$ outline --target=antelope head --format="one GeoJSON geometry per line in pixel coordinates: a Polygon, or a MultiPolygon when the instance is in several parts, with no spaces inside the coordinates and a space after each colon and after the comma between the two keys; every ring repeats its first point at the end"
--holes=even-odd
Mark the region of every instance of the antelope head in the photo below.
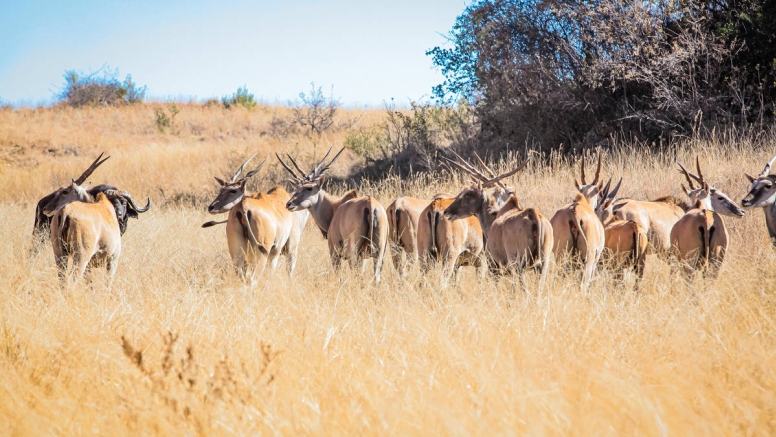
{"type": "Polygon", "coordinates": [[[282,165],[292,176],[290,180],[295,187],[295,191],[286,205],[287,209],[291,211],[297,211],[313,207],[318,203],[320,195],[325,179],[325,173],[346,148],[343,147],[326,165],[325,162],[332,150],[331,147],[321,161],[317,163],[311,171],[306,174],[289,154],[285,154],[292,164],[293,168],[284,162],[276,152],[276,156],[282,165]]]}
{"type": "Polygon", "coordinates": [[[110,155],[102,160],[103,152],[97,158],[76,180],[71,179],[71,184],[67,186],[60,188],[50,195],[43,199],[44,204],[38,206],[42,208],[43,214],[49,217],[53,215],[56,211],[68,203],[79,200],[82,201],[88,201],[92,200],[91,195],[87,192],[87,188],[90,183],[84,183],[99,166],[110,158],[110,155]]]}
{"type": "Polygon", "coordinates": [[[603,188],[603,181],[600,177],[602,163],[600,149],[598,152],[598,162],[594,180],[588,184],[586,180],[585,171],[585,155],[583,152],[582,156],[580,169],[581,173],[581,184],[575,178],[574,182],[577,189],[587,200],[591,207],[595,210],[601,197],[600,194],[603,188]]]}
{"type": "Polygon", "coordinates": [[[225,181],[218,177],[214,177],[221,187],[219,193],[207,209],[210,214],[217,214],[227,212],[236,205],[241,202],[245,195],[245,186],[248,179],[259,171],[268,159],[266,157],[257,167],[246,174],[241,179],[240,177],[245,167],[256,155],[255,153],[243,163],[229,180],[225,181]]]}
{"type": "MultiPolygon", "coordinates": [[[[459,193],[454,200],[445,210],[444,215],[449,220],[456,220],[465,218],[481,212],[488,203],[490,199],[494,197],[488,190],[497,187],[507,192],[507,188],[500,181],[505,178],[510,176],[525,168],[531,158],[527,159],[514,169],[496,176],[488,169],[488,172],[491,177],[487,177],[466,163],[461,157],[456,154],[457,161],[450,160],[446,158],[443,158],[453,166],[463,171],[473,180],[472,185],[459,193]]],[[[513,191],[509,189],[509,196],[513,195],[513,191]]],[[[497,206],[505,202],[497,203],[497,206]]]]}
{"type": "Polygon", "coordinates": [[[683,189],[693,203],[700,201],[704,208],[728,216],[743,217],[745,214],[744,210],[732,200],[729,196],[706,181],[702,173],[699,163],[699,158],[696,156],[696,163],[697,175],[686,170],[682,164],[678,163],[681,172],[685,177],[688,183],[689,188],[682,185],[683,189]],[[698,183],[698,188],[694,188],[693,179],[698,183]]]}
{"type": "Polygon", "coordinates": [[[752,184],[749,192],[742,201],[743,208],[749,208],[764,207],[772,205],[776,202],[776,175],[771,175],[770,171],[773,164],[776,160],[776,155],[765,165],[764,169],[756,178],[746,173],[744,174],[752,184]]]}
{"type": "Polygon", "coordinates": [[[150,198],[148,198],[146,206],[141,208],[136,203],[129,192],[121,190],[106,190],[104,193],[108,199],[113,205],[119,224],[122,236],[126,230],[128,219],[133,218],[137,219],[139,213],[144,213],[150,208],[151,204],[150,198]]]}
{"type": "Polygon", "coordinates": [[[93,197],[88,193],[87,189],[91,182],[87,182],[81,185],[79,185],[76,181],[71,179],[71,185],[67,187],[63,187],[56,191],[54,196],[43,209],[43,214],[49,217],[53,216],[59,209],[72,202],[79,201],[88,202],[93,200],[93,197]]]}
{"type": "Polygon", "coordinates": [[[613,203],[621,186],[622,177],[610,192],[611,177],[600,192],[600,201],[595,210],[596,213],[602,223],[606,224],[612,220],[614,216],[613,203]]]}

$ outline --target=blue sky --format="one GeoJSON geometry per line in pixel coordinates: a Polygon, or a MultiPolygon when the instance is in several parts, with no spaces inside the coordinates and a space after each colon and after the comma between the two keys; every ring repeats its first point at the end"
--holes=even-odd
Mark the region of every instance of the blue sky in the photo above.
{"type": "Polygon", "coordinates": [[[125,0],[85,1],[37,0],[0,0],[0,98],[5,102],[31,104],[46,103],[62,84],[64,70],[96,70],[105,64],[119,69],[121,78],[130,73],[136,83],[148,86],[148,96],[155,99],[205,98],[230,94],[243,84],[262,101],[283,103],[297,97],[300,91],[309,91],[312,80],[327,92],[334,85],[334,94],[348,106],[379,105],[393,97],[398,104],[430,95],[431,87],[443,81],[441,74],[433,68],[425,50],[444,43],[444,37],[467,4],[465,0],[315,1],[236,1],[208,2],[125,0]]]}

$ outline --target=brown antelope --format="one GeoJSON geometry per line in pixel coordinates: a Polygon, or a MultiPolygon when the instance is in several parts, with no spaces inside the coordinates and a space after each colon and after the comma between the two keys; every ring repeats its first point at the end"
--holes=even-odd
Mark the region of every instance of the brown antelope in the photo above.
{"type": "Polygon", "coordinates": [[[430,203],[430,200],[419,199],[406,196],[401,196],[389,205],[386,211],[389,223],[389,240],[391,247],[391,254],[394,266],[402,276],[406,274],[405,263],[402,259],[402,253],[406,254],[407,262],[417,263],[418,259],[418,245],[417,241],[419,220],[422,212],[430,203]]]}
{"type": "Polygon", "coordinates": [[[344,150],[344,146],[327,165],[325,161],[331,152],[331,148],[320,162],[308,173],[303,172],[293,158],[287,154],[293,169],[276,154],[277,158],[283,166],[293,177],[292,181],[297,188],[285,206],[291,211],[307,209],[328,242],[330,255],[335,268],[339,268],[343,258],[348,260],[351,266],[355,267],[360,263],[363,272],[368,257],[374,258],[374,282],[379,282],[388,243],[388,219],[384,208],[377,200],[370,196],[359,197],[354,189],[337,199],[322,189],[325,179],[325,173],[344,150]]]}
{"type": "MultiPolygon", "coordinates": [[[[689,187],[682,186],[690,201],[683,201],[673,196],[667,196],[651,201],[641,201],[630,199],[619,199],[614,202],[613,210],[615,215],[624,220],[631,220],[637,223],[647,232],[650,250],[662,258],[667,260],[671,252],[672,245],[670,235],[672,228],[686,212],[693,208],[696,200],[701,200],[707,209],[713,210],[723,215],[738,216],[743,216],[744,212],[730,197],[715,187],[709,185],[707,190],[701,182],[701,177],[688,171],[680,164],[680,171],[688,181],[689,187]],[[701,185],[697,189],[693,185],[693,178],[701,185]]],[[[696,156],[696,168],[701,175],[698,158],[696,156]]]]}
{"type": "MultiPolygon", "coordinates": [[[[72,201],[62,198],[56,203],[48,206],[43,213],[52,218],[51,227],[51,241],[60,278],[65,280],[69,256],[73,258],[73,269],[79,279],[87,270],[96,265],[105,262],[112,281],[121,251],[121,237],[126,229],[126,222],[129,217],[137,218],[139,213],[145,212],[150,208],[151,202],[149,198],[145,207],[141,208],[136,205],[131,195],[127,191],[108,190],[98,193],[92,202],[72,201]]],[[[85,191],[85,187],[79,187],[73,181],[72,188],[85,191]]]]}
{"type": "Polygon", "coordinates": [[[585,176],[585,162],[583,154],[581,165],[581,185],[575,180],[575,185],[578,191],[572,203],[558,210],[550,220],[552,227],[554,239],[554,252],[557,258],[570,257],[581,260],[584,265],[582,280],[582,287],[586,289],[592,280],[597,265],[604,248],[605,240],[604,228],[595,211],[599,201],[603,183],[600,177],[601,163],[601,156],[599,151],[598,156],[598,165],[593,183],[587,184],[585,176]]]}
{"type": "MultiPolygon", "coordinates": [[[[276,185],[266,192],[254,193],[245,190],[247,180],[258,172],[266,162],[266,158],[256,168],[240,178],[242,171],[255,154],[243,163],[233,176],[227,181],[214,177],[221,187],[219,193],[207,209],[210,214],[228,213],[226,224],[227,243],[234,267],[239,274],[252,280],[257,275],[261,275],[268,263],[273,271],[276,267],[281,254],[286,256],[286,268],[290,276],[295,268],[301,235],[308,218],[308,211],[291,212],[286,209],[285,205],[290,196],[283,187],[276,185]]],[[[201,227],[208,227],[225,222],[213,222],[204,223],[201,227]]]]}
{"type": "MultiPolygon", "coordinates": [[[[42,242],[50,233],[50,229],[51,217],[46,216],[43,211],[58,203],[61,196],[73,196],[73,190],[71,184],[59,189],[40,199],[36,206],[35,219],[33,230],[33,247],[42,242]]],[[[73,182],[78,186],[82,185],[100,165],[111,157],[101,158],[105,153],[101,153],[95,161],[76,179],[73,182]]],[[[84,191],[86,195],[93,197],[100,192],[111,189],[116,190],[113,186],[101,184],[84,191]]],[[[84,196],[81,200],[88,201],[88,197],[84,196]]]]}
{"type": "Polygon", "coordinates": [[[697,175],[689,172],[679,163],[681,171],[688,181],[689,189],[682,185],[684,190],[695,202],[694,207],[678,220],[672,229],[670,235],[673,255],[683,266],[688,277],[695,271],[699,270],[715,279],[726,254],[729,240],[728,233],[722,215],[728,215],[742,217],[745,212],[726,195],[707,183],[701,171],[698,159],[696,157],[697,175]],[[699,184],[701,188],[695,189],[692,182],[694,178],[699,184]]]}
{"type": "Polygon", "coordinates": [[[745,175],[751,184],[750,190],[742,201],[743,208],[762,208],[764,212],[766,221],[766,226],[772,243],[776,246],[776,175],[769,174],[776,159],[775,155],[765,166],[762,172],[756,177],[751,176],[745,172],[745,175]]]}
{"type": "Polygon", "coordinates": [[[615,269],[615,277],[620,278],[625,267],[635,270],[637,284],[643,277],[646,259],[646,253],[648,246],[648,239],[646,230],[637,223],[631,220],[622,220],[613,213],[613,203],[621,184],[622,178],[610,192],[609,190],[611,180],[607,183],[601,193],[601,201],[596,209],[596,213],[604,226],[605,241],[603,259],[615,269]]]}
{"type": "Polygon", "coordinates": [[[421,266],[425,271],[429,268],[432,261],[438,262],[442,267],[442,276],[445,280],[459,271],[461,266],[474,266],[480,274],[484,273],[485,261],[483,257],[484,242],[482,227],[474,216],[464,220],[450,220],[444,214],[445,210],[454,200],[453,198],[437,197],[422,211],[418,225],[417,244],[421,266]]]}
{"type": "MultiPolygon", "coordinates": [[[[530,267],[539,268],[541,273],[539,292],[544,287],[553,247],[553,234],[549,220],[533,208],[523,209],[519,204],[517,197],[513,193],[503,205],[499,205],[495,197],[487,189],[498,181],[515,173],[527,165],[527,160],[516,168],[501,175],[495,176],[485,181],[477,180],[469,187],[464,189],[455,199],[445,211],[445,216],[454,222],[467,217],[476,216],[482,227],[486,238],[486,250],[492,271],[497,272],[511,271],[518,273],[522,284],[525,285],[524,270],[530,267]]],[[[463,171],[469,172],[461,163],[450,162],[463,171]]]]}

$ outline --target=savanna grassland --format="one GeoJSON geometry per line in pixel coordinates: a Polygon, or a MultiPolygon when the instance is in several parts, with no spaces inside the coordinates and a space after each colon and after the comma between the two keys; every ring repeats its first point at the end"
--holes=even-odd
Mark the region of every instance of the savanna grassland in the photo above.
{"type": "MultiPolygon", "coordinates": [[[[506,435],[773,435],[776,430],[776,262],[760,210],[749,211],[743,219],[726,219],[731,237],[729,254],[718,281],[698,280],[691,285],[671,276],[669,265],[650,255],[643,286],[635,293],[631,279],[618,286],[607,271],[597,276],[589,292],[580,291],[578,275],[562,275],[553,267],[545,293],[536,293],[537,275],[529,273],[527,294],[509,278],[480,280],[466,267],[457,283],[442,287],[438,272],[399,278],[388,259],[381,284],[350,270],[333,272],[322,234],[308,221],[295,274],[290,278],[282,268],[249,286],[233,275],[223,228],[200,229],[200,223],[213,219],[203,208],[216,191],[213,176],[227,177],[252,152],[262,159],[277,151],[293,153],[306,167],[331,146],[341,146],[349,128],[380,123],[382,111],[341,111],[338,123],[349,126],[314,138],[300,133],[276,135],[271,121],[288,109],[262,106],[252,111],[182,104],[175,133],[161,133],[154,122],[153,104],[118,108],[50,109],[0,111],[0,398],[0,433],[10,435],[280,434],[285,435],[506,435]],[[96,274],[93,283],[60,289],[50,246],[30,248],[35,202],[77,175],[103,150],[112,156],[90,179],[96,184],[108,182],[130,191],[139,203],[151,196],[153,208],[129,224],[114,285],[107,290],[104,274],[96,274]]],[[[776,140],[757,145],[720,136],[710,140],[687,142],[678,154],[641,152],[619,145],[605,155],[603,175],[624,179],[621,195],[643,198],[682,194],[674,160],[691,163],[699,153],[706,177],[739,202],[750,188],[742,172],[758,173],[776,149],[776,140]]],[[[509,178],[523,205],[536,207],[548,217],[573,197],[576,166],[558,157],[545,165],[534,159],[527,170],[509,178]]],[[[426,198],[439,191],[456,192],[467,182],[462,176],[445,173],[437,178],[426,176],[364,183],[358,190],[375,196],[386,206],[400,194],[426,198]]],[[[287,178],[272,156],[250,187],[264,189],[287,178]]],[[[361,159],[348,152],[331,170],[342,177],[361,159]]],[[[504,171],[518,161],[513,157],[493,164],[504,171]]]]}

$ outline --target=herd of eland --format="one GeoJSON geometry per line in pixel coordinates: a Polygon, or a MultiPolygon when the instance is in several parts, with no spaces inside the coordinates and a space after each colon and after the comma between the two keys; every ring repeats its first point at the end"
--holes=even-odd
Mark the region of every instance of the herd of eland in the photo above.
{"type": "MultiPolygon", "coordinates": [[[[339,269],[343,261],[364,271],[369,258],[373,258],[373,280],[378,283],[387,252],[402,277],[414,263],[424,271],[438,264],[445,280],[457,274],[462,266],[474,266],[480,275],[516,275],[525,288],[525,271],[533,269],[540,274],[538,290],[544,287],[552,259],[565,270],[582,269],[581,288],[588,288],[598,268],[610,268],[617,279],[628,269],[636,273],[636,287],[644,272],[646,256],[650,252],[683,270],[689,280],[696,272],[715,279],[724,260],[730,241],[723,216],[744,217],[744,211],[734,200],[706,180],[696,157],[696,175],[677,163],[688,184],[682,184],[687,200],[668,195],[651,201],[617,197],[623,179],[613,186],[601,176],[601,153],[593,181],[586,181],[584,154],[581,160],[580,181],[574,180],[576,191],[571,201],[548,218],[535,208],[521,206],[515,190],[502,181],[526,167],[528,159],[507,172],[498,175],[478,157],[474,165],[453,152],[453,159],[443,158],[450,169],[458,169],[472,181],[455,196],[441,193],[428,200],[402,196],[385,208],[372,195],[361,196],[353,189],[338,197],[324,191],[326,173],[345,148],[327,162],[332,149],[307,173],[291,155],[275,156],[292,177],[293,194],[277,184],[265,192],[246,191],[247,180],[260,171],[267,159],[243,175],[254,154],[240,166],[228,181],[215,177],[221,189],[206,210],[212,214],[227,214],[226,220],[206,222],[202,227],[226,224],[227,245],[237,274],[251,281],[276,268],[280,255],[285,255],[288,274],[293,274],[304,229],[310,215],[327,242],[334,269],[339,269]]],[[[104,184],[89,188],[88,177],[108,159],[101,154],[78,178],[41,199],[36,206],[33,248],[49,234],[60,278],[66,280],[70,271],[78,279],[95,266],[105,265],[112,280],[121,252],[121,238],[127,229],[128,219],[150,210],[150,197],[144,207],[138,206],[129,192],[104,184]]],[[[763,208],[770,237],[776,245],[776,175],[769,174],[776,155],[757,177],[745,174],[752,186],[742,202],[745,208],[763,208]]]]}

